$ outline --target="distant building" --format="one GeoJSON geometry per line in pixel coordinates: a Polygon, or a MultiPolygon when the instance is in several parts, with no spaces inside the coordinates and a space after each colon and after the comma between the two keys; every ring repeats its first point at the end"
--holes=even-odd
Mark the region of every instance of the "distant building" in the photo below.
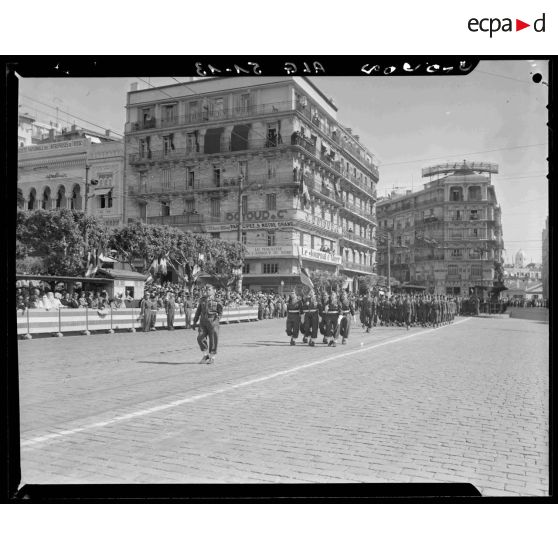
{"type": "Polygon", "coordinates": [[[18,149],[18,172],[19,208],[28,211],[43,209],[53,210],[65,208],[80,210],[87,210],[88,214],[101,218],[109,226],[116,226],[122,222],[124,145],[110,136],[110,133],[100,134],[73,126],[58,133],[52,128],[46,138],[18,149]],[[89,186],[88,191],[89,196],[86,203],[86,180],[89,186]]]}
{"type": "Polygon", "coordinates": [[[543,298],[548,300],[549,296],[549,264],[548,257],[549,259],[548,236],[548,216],[546,219],[545,227],[542,233],[542,273],[541,277],[542,281],[543,298]]]}
{"type": "Polygon", "coordinates": [[[53,137],[53,134],[58,133],[61,129],[60,124],[52,121],[48,124],[39,122],[32,116],[27,113],[19,113],[18,118],[18,147],[23,147],[36,144],[48,140],[49,136],[53,137]]]}
{"type": "Polygon", "coordinates": [[[481,296],[488,295],[498,278],[496,271],[501,265],[503,248],[501,214],[491,176],[499,171],[497,165],[491,163],[462,161],[462,163],[449,163],[423,169],[423,177],[434,177],[422,190],[415,192],[407,191],[406,195],[394,195],[378,201],[377,212],[379,234],[384,240],[378,251],[378,274],[387,276],[389,271],[390,276],[401,282],[421,286],[431,293],[461,295],[467,295],[474,292],[481,296]],[[390,265],[388,270],[387,238],[388,234],[390,238],[390,265]]]}
{"type": "Polygon", "coordinates": [[[525,263],[526,259],[525,252],[521,248],[514,256],[514,264],[504,264],[504,278],[515,279],[528,280],[541,281],[543,273],[542,265],[537,263],[532,262],[528,264],[525,263]]]}
{"type": "Polygon", "coordinates": [[[298,283],[298,252],[309,269],[343,273],[350,277],[373,274],[375,259],[375,211],[378,171],[373,155],[353,132],[339,123],[335,103],[307,79],[296,77],[252,77],[245,76],[209,79],[140,90],[134,88],[128,93],[126,134],[126,219],[140,219],[146,222],[172,225],[185,230],[243,242],[248,249],[242,277],[246,288],[269,290],[289,289],[298,283]]]}

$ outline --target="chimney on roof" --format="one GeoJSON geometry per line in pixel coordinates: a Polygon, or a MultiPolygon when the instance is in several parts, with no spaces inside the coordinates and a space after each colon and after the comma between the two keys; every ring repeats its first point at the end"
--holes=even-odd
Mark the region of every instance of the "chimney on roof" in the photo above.
{"type": "Polygon", "coordinates": [[[75,132],[76,130],[76,124],[72,124],[71,129],[72,132],[75,132]]]}
{"type": "Polygon", "coordinates": [[[412,190],[411,189],[407,189],[406,192],[407,196],[408,195],[412,193],[412,190]]]}
{"type": "Polygon", "coordinates": [[[350,134],[352,134],[352,128],[346,128],[346,131],[350,134]]]}
{"type": "Polygon", "coordinates": [[[132,82],[130,86],[130,91],[137,91],[138,89],[138,82],[132,82]]]}
{"type": "Polygon", "coordinates": [[[51,141],[55,140],[54,139],[54,130],[52,127],[48,132],[48,139],[51,141]]]}
{"type": "Polygon", "coordinates": [[[354,136],[357,142],[358,141],[360,140],[360,136],[355,134],[355,136],[354,136]]]}
{"type": "Polygon", "coordinates": [[[110,136],[111,131],[110,129],[106,129],[108,130],[105,130],[105,135],[108,139],[110,136]]]}

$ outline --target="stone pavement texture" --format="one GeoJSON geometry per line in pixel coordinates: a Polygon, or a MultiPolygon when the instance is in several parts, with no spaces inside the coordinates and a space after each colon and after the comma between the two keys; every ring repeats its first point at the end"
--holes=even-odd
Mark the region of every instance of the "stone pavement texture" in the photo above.
{"type": "Polygon", "coordinates": [[[485,495],[549,495],[549,416],[548,324],[526,320],[486,320],[471,318],[437,329],[376,328],[369,335],[354,326],[348,346],[289,346],[282,320],[222,326],[218,358],[213,366],[201,365],[194,332],[185,330],[37,339],[19,342],[21,414],[22,483],[238,483],[419,482],[471,482],[485,495]]]}

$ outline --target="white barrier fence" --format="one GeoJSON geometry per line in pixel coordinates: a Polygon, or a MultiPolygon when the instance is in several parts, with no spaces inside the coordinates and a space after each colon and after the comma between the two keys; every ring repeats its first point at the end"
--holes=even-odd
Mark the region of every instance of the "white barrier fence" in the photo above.
{"type": "MultiPolygon", "coordinates": [[[[108,308],[104,310],[88,309],[72,309],[64,307],[55,310],[33,309],[17,310],[17,334],[28,339],[37,334],[50,334],[61,337],[64,333],[77,332],[87,334],[93,331],[105,331],[110,334],[119,331],[134,331],[141,326],[139,308],[114,309],[108,308]]],[[[233,307],[225,307],[220,323],[235,323],[258,320],[258,306],[235,306],[233,307]]],[[[167,328],[167,317],[164,310],[157,310],[156,315],[155,328],[167,328]]],[[[174,327],[186,327],[186,314],[179,312],[175,312],[174,327]]],[[[191,314],[190,325],[191,325],[195,312],[194,308],[191,314]]]]}

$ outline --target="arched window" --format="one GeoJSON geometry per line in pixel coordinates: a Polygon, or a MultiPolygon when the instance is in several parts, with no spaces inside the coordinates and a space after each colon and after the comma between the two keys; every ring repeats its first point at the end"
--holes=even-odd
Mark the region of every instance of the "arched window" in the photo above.
{"type": "Polygon", "coordinates": [[[81,203],[80,188],[79,184],[74,184],[72,190],[72,195],[70,201],[70,208],[73,210],[81,210],[81,203]]]}
{"type": "Polygon", "coordinates": [[[63,185],[60,185],[58,191],[56,199],[56,209],[60,209],[65,208],[65,189],[63,185]]]}
{"type": "Polygon", "coordinates": [[[29,194],[29,200],[27,204],[27,209],[31,211],[35,209],[36,197],[36,192],[34,188],[32,188],[29,194]]]}
{"type": "Polygon", "coordinates": [[[50,209],[51,207],[51,194],[50,189],[47,185],[44,190],[43,194],[42,203],[42,209],[50,209]]]}

